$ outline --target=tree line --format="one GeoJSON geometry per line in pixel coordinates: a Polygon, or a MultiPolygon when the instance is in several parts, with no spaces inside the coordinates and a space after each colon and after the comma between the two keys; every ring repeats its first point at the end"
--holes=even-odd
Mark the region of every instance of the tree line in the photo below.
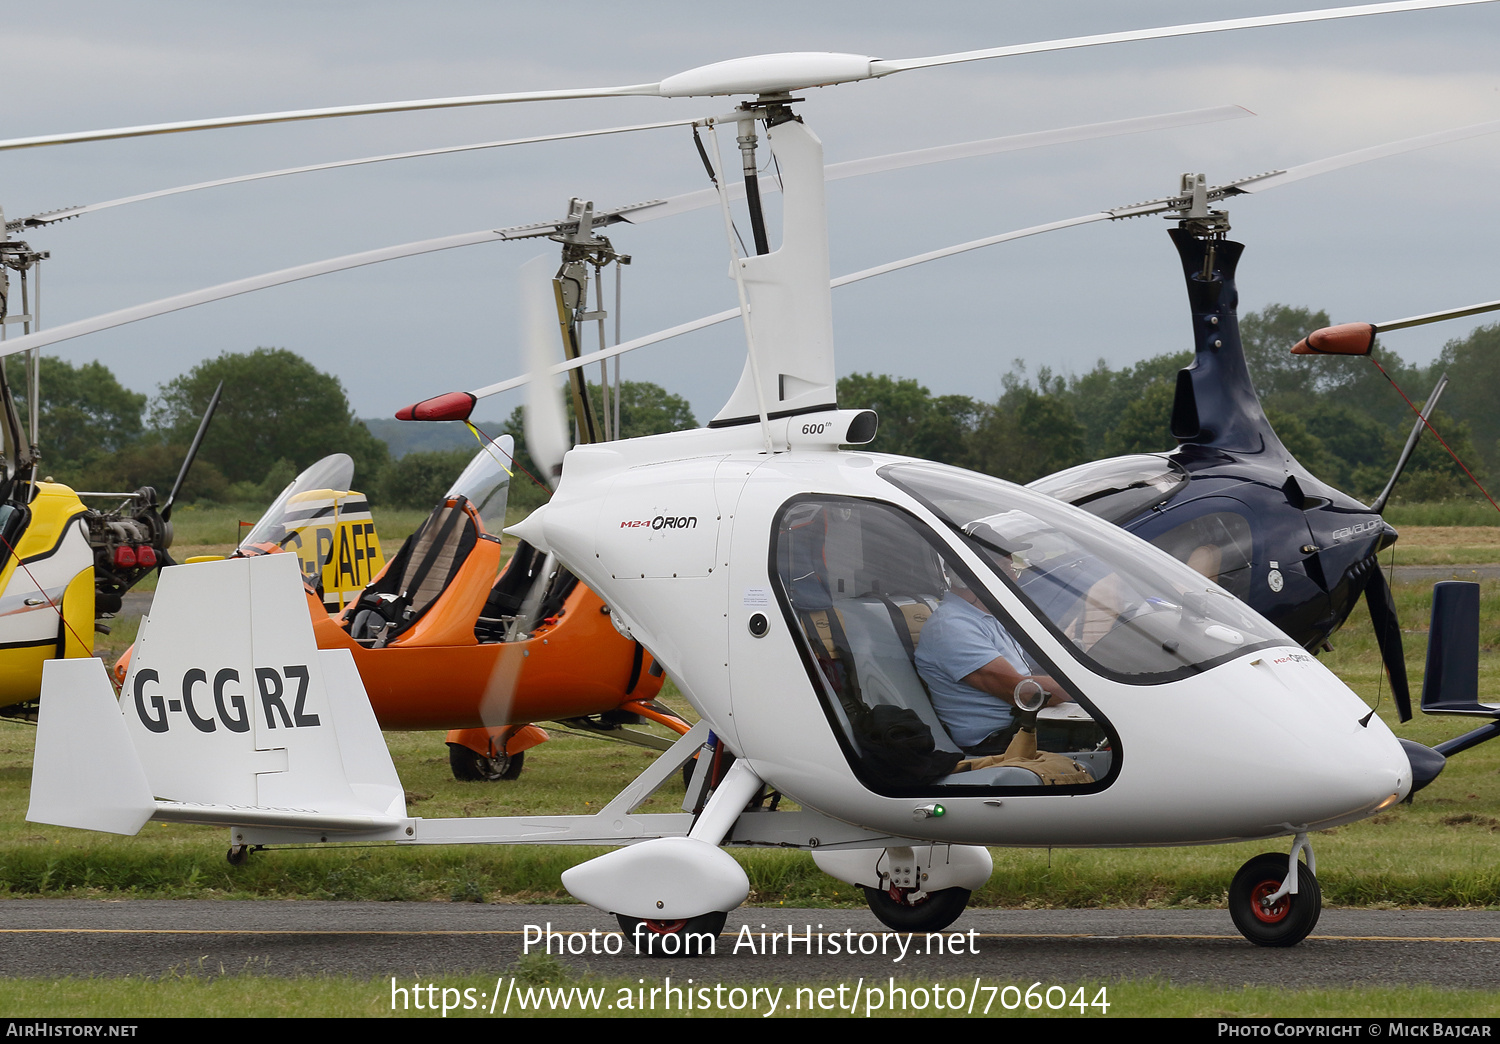
{"type": "MultiPolygon", "coordinates": [[[[376,503],[423,508],[435,503],[478,448],[471,435],[455,424],[449,449],[425,449],[396,455],[352,412],[340,381],[285,348],[259,348],[206,361],[147,395],[124,388],[102,362],[74,365],[45,355],[42,360],[42,474],[82,489],[127,491],[146,485],[169,490],[212,392],[222,379],[226,391],[183,493],[185,501],[265,503],[302,469],[329,453],[346,452],[355,460],[355,484],[376,503]]],[[[1100,457],[1172,449],[1168,426],[1177,371],[1192,361],[1190,349],[1114,369],[1102,360],[1086,373],[1066,375],[1013,363],[994,402],[963,395],[934,395],[916,379],[866,373],[847,376],[837,382],[841,406],[877,410],[881,423],[872,450],[935,460],[1021,482],[1100,457]]],[[[1291,356],[1288,348],[1304,335],[1331,322],[1324,312],[1273,304],[1240,319],[1249,368],[1274,429],[1291,452],[1316,475],[1356,497],[1370,499],[1384,486],[1414,416],[1369,359],[1291,356]]],[[[1500,471],[1500,323],[1449,342],[1431,365],[1416,365],[1378,344],[1375,351],[1386,371],[1419,404],[1445,371],[1451,382],[1432,423],[1481,480],[1500,471]]],[[[697,426],[688,401],[654,384],[626,381],[621,398],[621,434],[632,437],[697,426]]],[[[1406,501],[1437,501],[1480,496],[1430,434],[1424,437],[1395,494],[1406,501]]],[[[534,506],[548,495],[527,476],[543,477],[527,455],[520,408],[502,423],[479,426],[491,437],[507,432],[516,438],[518,470],[512,485],[512,504],[534,506]]],[[[19,359],[6,363],[23,417],[28,409],[19,359]]]]}
{"type": "MultiPolygon", "coordinates": [[[[100,361],[77,365],[44,355],[41,361],[41,474],[79,489],[126,492],[149,485],[166,497],[215,388],[222,380],[225,392],[180,497],[187,503],[266,503],[307,466],[333,452],[347,453],[355,460],[355,485],[375,503],[399,507],[431,508],[477,451],[479,443],[461,424],[402,425],[406,428],[445,429],[441,438],[426,430],[405,444],[449,447],[394,453],[351,409],[342,383],[290,350],[259,347],[250,353],[225,353],[166,383],[152,396],[126,389],[100,361]]],[[[697,425],[686,400],[648,382],[626,382],[621,389],[621,430],[627,438],[697,425]]],[[[490,437],[513,431],[522,445],[519,463],[533,474],[539,474],[525,453],[520,409],[504,422],[477,425],[490,437]]],[[[7,360],[7,374],[23,420],[28,414],[23,361],[7,360]]],[[[518,471],[511,499],[524,505],[538,505],[547,495],[518,471]]]]}
{"type": "MultiPolygon", "coordinates": [[[[1176,445],[1168,430],[1177,371],[1192,362],[1193,352],[1166,353],[1116,370],[1101,360],[1087,373],[1063,376],[1043,367],[1033,375],[1018,360],[1002,378],[1002,394],[992,403],[961,395],[934,396],[916,380],[858,373],[839,380],[837,397],[844,408],[873,408],[880,416],[879,432],[871,450],[933,459],[1023,483],[1067,467],[1108,456],[1169,450],[1176,445]]],[[[1240,326],[1249,368],[1270,422],[1287,447],[1312,472],[1338,488],[1368,502],[1386,483],[1416,415],[1368,358],[1291,356],[1290,347],[1311,331],[1331,324],[1326,312],[1272,305],[1241,317],[1240,326]]],[[[1377,343],[1374,352],[1393,380],[1420,406],[1443,372],[1451,381],[1431,422],[1480,480],[1500,470],[1500,323],[1449,342],[1435,361],[1425,366],[1404,362],[1397,353],[1377,343]]],[[[1395,493],[1397,499],[1420,503],[1482,496],[1429,433],[1423,437],[1395,493]]]]}

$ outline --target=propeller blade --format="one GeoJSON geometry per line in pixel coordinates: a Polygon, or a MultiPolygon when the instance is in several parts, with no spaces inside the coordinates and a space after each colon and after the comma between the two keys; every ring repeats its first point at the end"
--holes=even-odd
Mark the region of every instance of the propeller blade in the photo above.
{"type": "Polygon", "coordinates": [[[556,486],[564,457],[569,447],[566,413],[561,393],[548,375],[549,367],[557,355],[557,312],[554,293],[552,264],[546,256],[539,256],[522,266],[520,272],[521,308],[521,343],[531,377],[524,414],[524,427],[528,452],[550,485],[556,486]]]}
{"type": "Polygon", "coordinates": [[[1383,663],[1390,681],[1393,696],[1401,722],[1410,721],[1412,714],[1409,686],[1407,681],[1403,646],[1400,627],[1391,590],[1383,572],[1378,567],[1372,571],[1364,592],[1383,663]]]}
{"type": "Polygon", "coordinates": [[[161,517],[164,522],[170,520],[172,508],[200,448],[204,437],[218,406],[223,391],[223,381],[220,380],[209,402],[171,490],[161,511],[161,517]]]}
{"type": "Polygon", "coordinates": [[[405,152],[323,163],[242,175],[158,190],[87,205],[53,210],[6,222],[6,230],[12,232],[44,226],[90,213],[138,202],[211,188],[304,173],[415,158],[508,147],[518,145],[585,138],[689,125],[693,120],[670,121],[555,134],[405,152]]]}
{"type": "Polygon", "coordinates": [[[1371,510],[1378,515],[1382,514],[1396,483],[1406,467],[1422,433],[1448,383],[1448,375],[1443,373],[1429,396],[1411,430],[1392,475],[1387,484],[1371,506],[1371,510]]]}
{"type": "Polygon", "coordinates": [[[1492,0],[1401,0],[1393,2],[1207,22],[1060,39],[925,57],[885,60],[854,54],[803,52],[750,56],[691,69],[652,84],[507,93],[305,109],[0,140],[0,151],[6,150],[224,128],[385,113],[555,100],[618,97],[702,97],[720,95],[780,93],[881,77],[901,72],[1003,57],[1235,30],[1496,2],[1492,0]]]}

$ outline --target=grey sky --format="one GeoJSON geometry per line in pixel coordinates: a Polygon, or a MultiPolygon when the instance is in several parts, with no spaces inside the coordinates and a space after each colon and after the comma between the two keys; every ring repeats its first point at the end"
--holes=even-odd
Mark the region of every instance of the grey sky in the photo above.
{"type": "MultiPolygon", "coordinates": [[[[801,111],[833,161],[983,137],[1233,102],[1258,112],[1255,119],[979,159],[843,182],[829,189],[834,274],[952,243],[1164,194],[1190,169],[1220,180],[1448,127],[1500,118],[1500,4],[982,62],[809,92],[801,111]]],[[[713,60],[776,50],[842,50],[896,58],[1097,32],[1311,8],[1282,0],[1006,3],[465,3],[6,3],[7,137],[276,109],[515,90],[646,82],[713,60]]],[[[410,161],[221,189],[89,215],[25,237],[54,256],[44,271],[47,326],[215,283],[357,250],[559,215],[572,194],[609,205],[696,189],[707,184],[687,130],[410,161]]],[[[994,397],[1012,360],[1076,373],[1102,357],[1115,366],[1190,344],[1181,278],[1159,217],[1059,232],[868,282],[835,293],[840,368],[917,377],[935,391],[994,397]]],[[[361,415],[386,415],[416,398],[511,377],[522,365],[513,345],[515,271],[536,245],[480,246],[275,289],[68,343],[57,354],[80,362],[99,357],[142,392],[221,351],[286,346],[341,377],[361,415]]],[[[1381,320],[1500,296],[1493,253],[1500,134],[1324,176],[1230,205],[1235,237],[1249,244],[1241,270],[1242,310],[1279,302],[1327,308],[1335,320],[1381,320]]],[[[719,112],[721,102],[624,99],[379,116],[0,154],[0,202],[8,217],[232,174],[386,152],[719,112]]],[[[733,305],[718,215],[709,211],[616,232],[615,243],[637,259],[626,275],[625,336],[632,337],[733,305]]],[[[739,328],[727,326],[626,357],[625,373],[689,395],[701,420],[716,412],[741,370],[739,328]]],[[[1421,360],[1476,324],[1467,321],[1390,336],[1392,347],[1421,360]]],[[[515,392],[482,405],[479,416],[501,416],[520,400],[515,392]]]]}

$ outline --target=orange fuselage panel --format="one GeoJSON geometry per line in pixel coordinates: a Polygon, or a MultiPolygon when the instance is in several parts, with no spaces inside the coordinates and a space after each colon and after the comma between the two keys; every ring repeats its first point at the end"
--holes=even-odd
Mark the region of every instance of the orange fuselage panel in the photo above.
{"type": "MultiPolygon", "coordinates": [[[[324,649],[350,648],[381,729],[412,730],[492,727],[597,714],[616,708],[627,701],[654,699],[664,680],[650,673],[651,656],[643,652],[635,688],[626,691],[635,669],[636,645],[616,632],[599,596],[580,583],[565,601],[563,612],[524,641],[478,644],[472,631],[479,607],[466,605],[476,595],[450,590],[444,600],[456,595],[441,619],[423,619],[396,643],[378,650],[355,643],[310,591],[308,601],[318,646],[324,649]],[[454,625],[454,620],[468,620],[464,628],[454,625]],[[431,644],[435,638],[452,644],[431,644]]],[[[488,589],[488,577],[476,593],[481,606],[488,589]]]]}

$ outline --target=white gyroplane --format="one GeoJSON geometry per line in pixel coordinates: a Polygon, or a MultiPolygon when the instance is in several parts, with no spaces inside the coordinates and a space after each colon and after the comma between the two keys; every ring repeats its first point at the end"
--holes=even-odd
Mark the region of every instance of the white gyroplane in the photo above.
{"type": "MultiPolygon", "coordinates": [[[[118,701],[98,660],[56,661],[47,666],[29,820],[131,834],[151,819],[229,825],[234,849],[320,842],[613,844],[624,847],[566,871],[562,883],[577,898],[616,915],[640,950],[677,953],[717,931],[748,894],[748,879],[725,845],[807,849],[825,872],[864,889],[875,914],[896,929],[936,931],[952,923],[993,868],[986,846],[1111,847],[1187,845],[1291,837],[1290,851],[1250,859],[1228,889],[1233,921],[1257,945],[1293,946],[1315,926],[1321,903],[1308,834],[1388,809],[1421,783],[1404,748],[1362,700],[1286,635],[1184,563],[1079,509],[997,479],[931,463],[859,451],[876,433],[874,413],[837,408],[821,143],[793,112],[796,90],[1009,52],[1005,50],[900,62],[826,54],[769,55],[713,65],[620,93],[757,96],[703,127],[734,126],[750,173],[761,135],[776,157],[784,196],[781,245],[771,252],[753,186],[746,186],[758,253],[735,256],[723,168],[717,179],[748,346],[745,370],[729,401],[706,429],[574,447],[551,502],[509,532],[558,560],[607,601],[613,623],[660,662],[703,719],[595,815],[436,819],[411,817],[349,652],[316,649],[294,558],[282,554],[166,570],[118,701]],[[960,603],[1004,637],[1003,743],[974,733],[973,709],[932,679],[945,650],[935,624],[960,603]],[[682,813],[639,814],[644,800],[697,755],[682,813]],[[84,728],[102,753],[80,765],[72,740],[84,728]],[[802,806],[778,811],[776,794],[802,806]],[[1192,735],[1172,725],[1192,716],[1192,735]]],[[[433,400],[427,416],[457,416],[474,402],[460,393],[433,400]]],[[[1412,9],[1398,3],[1332,13],[1412,9]]]]}

